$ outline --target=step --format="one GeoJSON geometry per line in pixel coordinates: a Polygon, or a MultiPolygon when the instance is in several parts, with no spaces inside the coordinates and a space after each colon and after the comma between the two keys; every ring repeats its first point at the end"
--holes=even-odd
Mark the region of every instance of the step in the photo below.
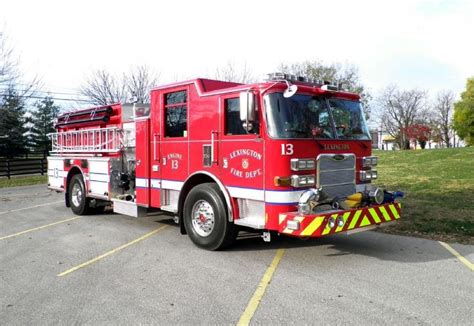
{"type": "Polygon", "coordinates": [[[163,211],[169,212],[175,214],[179,213],[178,212],[178,210],[176,206],[177,205],[163,205],[159,208],[163,211]]]}
{"type": "Polygon", "coordinates": [[[139,206],[134,202],[132,201],[127,201],[119,199],[112,199],[113,205],[113,211],[116,213],[134,217],[142,217],[147,216],[147,208],[139,206]]]}
{"type": "Polygon", "coordinates": [[[262,215],[262,217],[258,216],[248,216],[250,217],[240,218],[233,221],[237,225],[249,227],[256,229],[264,229],[265,227],[265,219],[262,215]]]}

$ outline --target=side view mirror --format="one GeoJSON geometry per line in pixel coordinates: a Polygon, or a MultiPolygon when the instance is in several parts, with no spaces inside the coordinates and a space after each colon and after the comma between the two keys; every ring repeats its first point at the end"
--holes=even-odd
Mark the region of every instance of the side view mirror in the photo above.
{"type": "Polygon", "coordinates": [[[240,117],[241,121],[247,123],[255,121],[256,113],[255,101],[255,97],[253,93],[249,91],[245,91],[247,92],[241,92],[240,95],[240,117]]]}

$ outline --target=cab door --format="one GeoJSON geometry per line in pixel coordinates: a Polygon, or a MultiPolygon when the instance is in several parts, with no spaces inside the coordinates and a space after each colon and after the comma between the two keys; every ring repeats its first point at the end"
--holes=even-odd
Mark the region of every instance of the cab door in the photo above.
{"type": "Polygon", "coordinates": [[[150,163],[150,202],[151,207],[160,208],[161,204],[161,166],[162,162],[161,153],[162,126],[161,97],[161,93],[154,89],[151,93],[151,120],[149,141],[150,143],[150,158],[149,156],[150,163]]]}
{"type": "Polygon", "coordinates": [[[240,218],[250,217],[256,215],[264,217],[264,153],[263,148],[264,144],[263,140],[260,136],[260,128],[258,119],[253,123],[253,127],[250,131],[245,130],[240,119],[240,104],[239,93],[233,95],[229,95],[221,98],[221,106],[223,109],[222,120],[223,130],[219,149],[220,157],[222,157],[221,172],[221,176],[228,188],[231,196],[239,199],[239,207],[257,208],[253,211],[248,210],[239,212],[240,218]]]}
{"type": "Polygon", "coordinates": [[[189,101],[188,86],[162,92],[161,99],[162,134],[160,138],[161,164],[161,209],[172,212],[177,212],[178,205],[179,193],[188,175],[188,163],[189,159],[188,154],[188,131],[189,101]]]}

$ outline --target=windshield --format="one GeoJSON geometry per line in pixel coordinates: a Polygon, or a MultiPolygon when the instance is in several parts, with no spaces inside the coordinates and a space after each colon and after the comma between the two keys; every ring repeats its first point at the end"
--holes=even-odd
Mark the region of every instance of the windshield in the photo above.
{"type": "Polygon", "coordinates": [[[274,93],[264,96],[268,126],[269,135],[274,138],[309,138],[365,140],[370,140],[369,134],[360,102],[353,101],[342,99],[318,97],[309,95],[296,94],[290,98],[286,98],[280,93],[274,93]]]}

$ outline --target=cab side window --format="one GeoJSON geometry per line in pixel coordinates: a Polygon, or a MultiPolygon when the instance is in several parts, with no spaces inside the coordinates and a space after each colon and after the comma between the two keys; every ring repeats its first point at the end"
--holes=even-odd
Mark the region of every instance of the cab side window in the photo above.
{"type": "Polygon", "coordinates": [[[224,103],[225,111],[225,135],[234,135],[259,134],[259,127],[258,114],[256,121],[253,122],[253,129],[248,132],[244,129],[242,122],[240,119],[240,98],[232,98],[228,99],[225,99],[224,103]]]}
{"type": "Polygon", "coordinates": [[[165,116],[165,137],[187,137],[187,91],[179,91],[165,94],[164,102],[165,116]]]}

